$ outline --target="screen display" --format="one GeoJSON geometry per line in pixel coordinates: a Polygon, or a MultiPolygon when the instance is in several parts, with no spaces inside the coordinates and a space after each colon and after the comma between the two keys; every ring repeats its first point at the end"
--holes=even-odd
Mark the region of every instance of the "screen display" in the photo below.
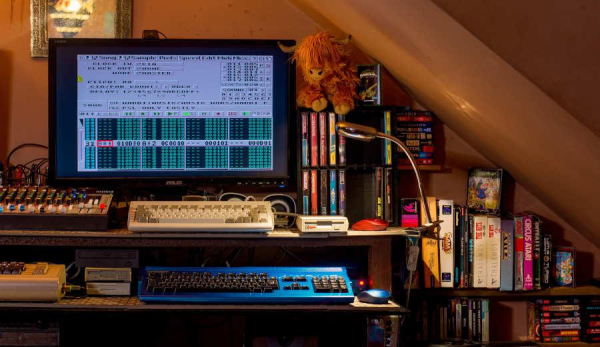
{"type": "Polygon", "coordinates": [[[191,177],[218,178],[265,178],[284,179],[289,177],[289,153],[290,67],[288,55],[280,50],[274,41],[173,40],[165,41],[117,40],[61,40],[51,45],[50,59],[51,83],[50,122],[54,125],[49,134],[54,150],[55,179],[108,178],[185,178],[191,177]]]}

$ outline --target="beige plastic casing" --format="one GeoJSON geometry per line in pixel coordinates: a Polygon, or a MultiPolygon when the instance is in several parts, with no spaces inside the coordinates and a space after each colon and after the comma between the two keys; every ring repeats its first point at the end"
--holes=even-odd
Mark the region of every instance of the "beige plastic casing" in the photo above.
{"type": "Polygon", "coordinates": [[[64,265],[60,265],[48,264],[46,273],[40,274],[32,274],[38,264],[26,264],[25,270],[20,274],[16,275],[0,274],[0,301],[50,301],[54,302],[58,301],[64,296],[63,287],[66,282],[66,274],[64,265]]]}

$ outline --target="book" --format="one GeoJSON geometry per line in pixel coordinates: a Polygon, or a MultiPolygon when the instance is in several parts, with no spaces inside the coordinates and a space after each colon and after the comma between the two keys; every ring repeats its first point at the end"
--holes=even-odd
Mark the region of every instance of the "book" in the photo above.
{"type": "MultiPolygon", "coordinates": [[[[384,140],[384,164],[387,165],[392,165],[392,145],[391,141],[387,140],[384,140]]],[[[391,131],[392,127],[391,122],[392,122],[391,115],[391,111],[389,110],[385,110],[384,113],[383,117],[384,121],[384,133],[387,135],[391,135],[391,131]]]]}
{"type": "Polygon", "coordinates": [[[329,166],[336,166],[337,162],[337,145],[336,138],[337,136],[335,127],[336,123],[336,114],[330,111],[329,116],[329,166]]]}
{"type": "Polygon", "coordinates": [[[542,330],[563,330],[576,329],[580,330],[581,328],[581,324],[577,323],[573,323],[571,324],[541,324],[542,330]]]}
{"type": "Polygon", "coordinates": [[[544,330],[546,331],[542,331],[542,337],[563,336],[577,336],[580,334],[580,330],[544,330]]]}
{"type": "Polygon", "coordinates": [[[440,239],[439,245],[441,280],[441,287],[453,288],[454,280],[454,228],[453,224],[454,208],[453,200],[438,200],[438,211],[439,219],[442,223],[440,225],[439,239],[440,239]]]}
{"type": "Polygon", "coordinates": [[[581,315],[580,311],[576,311],[570,310],[572,311],[545,311],[540,313],[540,316],[546,318],[555,318],[574,317],[580,317],[581,315]]]}
{"type": "Polygon", "coordinates": [[[310,162],[311,162],[310,166],[316,167],[319,165],[318,152],[318,136],[319,138],[318,131],[318,114],[315,112],[310,112],[310,146],[311,158],[310,162]]]}
{"type": "Polygon", "coordinates": [[[502,179],[503,169],[491,169],[475,168],[469,170],[468,175],[467,198],[467,205],[470,211],[474,213],[478,213],[499,215],[500,211],[502,179]]]}
{"type": "Polygon", "coordinates": [[[555,247],[553,252],[554,264],[554,279],[555,285],[559,286],[574,287],[575,285],[575,249],[572,247],[555,247]]]}
{"type": "Polygon", "coordinates": [[[581,323],[581,318],[579,317],[565,317],[561,318],[541,318],[540,321],[541,323],[552,324],[562,324],[577,323],[581,323]]]}
{"type": "Polygon", "coordinates": [[[541,311],[551,311],[549,312],[556,311],[578,311],[581,307],[577,304],[573,304],[575,305],[541,305],[540,308],[541,311]]]}
{"type": "Polygon", "coordinates": [[[345,216],[346,214],[346,186],[345,169],[340,169],[339,172],[339,186],[338,184],[339,190],[338,189],[339,202],[339,215],[341,216],[345,216]]]}
{"type": "Polygon", "coordinates": [[[500,276],[500,291],[514,291],[514,249],[514,219],[503,219],[501,222],[501,240],[502,246],[501,253],[500,276]]]}
{"type": "MultiPolygon", "coordinates": [[[[346,139],[343,135],[338,135],[338,158],[339,166],[345,166],[346,164],[346,139]]],[[[338,122],[339,121],[344,121],[345,119],[345,115],[337,115],[338,122]]]]}
{"type": "Polygon", "coordinates": [[[514,289],[518,291],[519,290],[523,290],[524,286],[524,271],[523,267],[524,263],[524,251],[523,216],[514,216],[515,229],[514,250],[514,263],[515,267],[514,276],[515,280],[514,289]]]}
{"type": "Polygon", "coordinates": [[[543,298],[541,299],[536,299],[536,303],[538,304],[545,305],[551,305],[549,304],[557,305],[578,304],[580,303],[580,299],[576,298],[566,298],[562,299],[548,298],[543,298]]]}
{"type": "Polygon", "coordinates": [[[319,213],[322,215],[328,215],[329,190],[328,181],[328,174],[327,170],[320,170],[319,188],[319,213]]]}
{"type": "Polygon", "coordinates": [[[551,269],[552,253],[552,235],[545,232],[542,236],[542,256],[541,282],[542,288],[547,288],[551,286],[552,282],[552,278],[551,274],[552,268],[551,269]]]}
{"type": "Polygon", "coordinates": [[[310,206],[310,178],[309,171],[307,170],[303,170],[302,173],[302,202],[303,212],[304,216],[309,214],[310,206]]]}
{"type": "Polygon", "coordinates": [[[382,105],[381,96],[381,64],[370,64],[368,65],[357,65],[357,73],[359,80],[359,84],[357,88],[358,100],[359,103],[365,105],[382,105]]]}
{"type": "Polygon", "coordinates": [[[307,112],[301,112],[301,125],[302,147],[302,167],[309,167],[309,142],[308,136],[309,120],[309,116],[307,112]]]}
{"type": "Polygon", "coordinates": [[[329,192],[330,190],[329,197],[329,207],[330,215],[337,215],[337,174],[336,170],[329,170],[329,192]]]}
{"type": "Polygon", "coordinates": [[[310,170],[310,176],[311,181],[310,185],[311,189],[310,188],[311,204],[311,215],[316,215],[319,213],[318,194],[318,179],[317,170],[310,170]]]}
{"type": "Polygon", "coordinates": [[[400,221],[401,227],[409,228],[418,227],[419,225],[420,206],[419,199],[415,198],[401,198],[401,204],[400,215],[401,213],[400,221]]]}
{"type": "Polygon", "coordinates": [[[487,285],[487,270],[488,266],[487,259],[487,216],[483,215],[474,215],[474,241],[473,264],[474,268],[473,275],[473,288],[485,288],[487,285]]]}
{"type": "Polygon", "coordinates": [[[380,219],[384,219],[384,188],[383,167],[376,167],[374,174],[374,180],[375,194],[374,198],[375,204],[375,218],[380,219]]]}
{"type": "Polygon", "coordinates": [[[385,195],[384,204],[384,219],[390,223],[394,223],[395,200],[393,196],[393,172],[392,168],[388,167],[384,169],[384,197],[385,195]]]}
{"type": "Polygon", "coordinates": [[[580,341],[580,337],[578,336],[558,336],[556,337],[544,337],[540,340],[545,343],[554,342],[576,342],[580,341]]]}
{"type": "MultiPolygon", "coordinates": [[[[423,266],[424,288],[436,288],[440,287],[439,249],[438,240],[431,238],[421,238],[422,245],[421,248],[421,253],[423,262],[423,266]]],[[[425,210],[422,204],[427,203],[429,208],[432,220],[437,220],[436,210],[437,212],[437,205],[435,197],[428,197],[426,202],[421,201],[421,225],[427,224],[427,219],[425,215],[425,210]]]]}
{"type": "Polygon", "coordinates": [[[325,112],[320,112],[319,115],[319,166],[323,167],[327,166],[328,157],[327,136],[328,138],[327,115],[325,112]]]}
{"type": "Polygon", "coordinates": [[[464,244],[462,243],[461,222],[461,207],[458,205],[454,205],[453,221],[454,245],[454,286],[458,288],[462,288],[464,282],[462,270],[461,270],[464,252],[464,244]]]}
{"type": "Polygon", "coordinates": [[[489,300],[487,299],[482,299],[481,302],[482,308],[481,312],[482,318],[482,328],[481,341],[488,341],[490,340],[489,335],[489,322],[490,324],[489,300]]]}
{"type": "Polygon", "coordinates": [[[533,287],[536,291],[542,289],[542,279],[541,281],[542,273],[542,239],[541,226],[542,220],[537,216],[532,214],[531,216],[533,225],[533,287]]]}
{"type": "MultiPolygon", "coordinates": [[[[429,165],[434,164],[434,151],[435,147],[433,129],[433,113],[429,111],[414,111],[409,109],[405,109],[396,114],[397,125],[395,131],[396,137],[406,144],[410,152],[410,154],[418,165],[429,165]]],[[[410,161],[405,153],[399,152],[397,162],[400,165],[410,165],[410,161]]]]}
{"type": "Polygon", "coordinates": [[[501,219],[497,217],[488,216],[487,220],[488,228],[486,244],[487,276],[487,288],[500,288],[500,283],[501,241],[501,219]]]}
{"type": "Polygon", "coordinates": [[[473,279],[474,273],[473,259],[474,249],[474,215],[469,214],[467,215],[468,221],[467,230],[468,238],[467,236],[468,242],[468,259],[466,273],[467,282],[467,287],[472,288],[474,283],[473,279]]]}
{"type": "Polygon", "coordinates": [[[527,215],[522,215],[523,223],[523,237],[524,245],[523,268],[523,290],[533,290],[533,247],[533,224],[531,216],[527,215]]]}

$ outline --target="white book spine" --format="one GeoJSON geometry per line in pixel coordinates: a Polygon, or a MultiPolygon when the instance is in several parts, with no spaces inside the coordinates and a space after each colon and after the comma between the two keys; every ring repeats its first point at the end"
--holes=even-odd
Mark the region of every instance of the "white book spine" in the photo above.
{"type": "Polygon", "coordinates": [[[473,263],[474,268],[473,287],[476,288],[487,288],[487,260],[486,258],[487,254],[486,250],[487,238],[487,216],[483,215],[476,215],[474,218],[474,240],[473,263]]]}
{"type": "Polygon", "coordinates": [[[438,200],[438,212],[439,220],[443,222],[440,225],[440,231],[439,235],[440,239],[439,245],[440,261],[440,271],[441,287],[453,288],[454,282],[454,251],[455,247],[454,242],[454,226],[453,222],[454,214],[454,207],[453,200],[438,200]]]}
{"type": "Polygon", "coordinates": [[[500,288],[500,258],[501,244],[500,246],[501,238],[500,239],[501,231],[501,219],[498,217],[493,217],[489,216],[487,221],[488,225],[488,232],[486,245],[487,261],[487,288],[500,288]]]}

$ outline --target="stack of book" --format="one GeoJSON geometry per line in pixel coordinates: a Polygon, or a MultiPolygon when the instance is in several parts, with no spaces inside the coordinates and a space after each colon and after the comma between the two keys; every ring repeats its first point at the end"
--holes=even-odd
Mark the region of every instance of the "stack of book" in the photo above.
{"type": "Polygon", "coordinates": [[[588,342],[600,342],[600,300],[596,299],[592,299],[587,302],[584,306],[582,312],[583,329],[582,340],[588,342]]]}
{"type": "Polygon", "coordinates": [[[541,342],[575,342],[580,341],[582,322],[579,299],[539,299],[534,303],[528,303],[529,337],[532,341],[541,342]]]}
{"type": "Polygon", "coordinates": [[[430,302],[424,301],[422,304],[422,321],[421,340],[432,341],[437,341],[449,339],[457,339],[473,341],[489,341],[489,323],[490,320],[489,299],[481,299],[454,298],[446,301],[438,302],[430,302]]]}
{"type": "MultiPolygon", "coordinates": [[[[418,165],[430,165],[434,164],[434,135],[433,131],[434,119],[434,114],[429,111],[418,111],[407,108],[399,110],[396,114],[396,129],[395,136],[399,139],[408,147],[413,157],[418,165]]],[[[408,158],[403,152],[399,152],[398,165],[410,165],[408,158]]]]}

